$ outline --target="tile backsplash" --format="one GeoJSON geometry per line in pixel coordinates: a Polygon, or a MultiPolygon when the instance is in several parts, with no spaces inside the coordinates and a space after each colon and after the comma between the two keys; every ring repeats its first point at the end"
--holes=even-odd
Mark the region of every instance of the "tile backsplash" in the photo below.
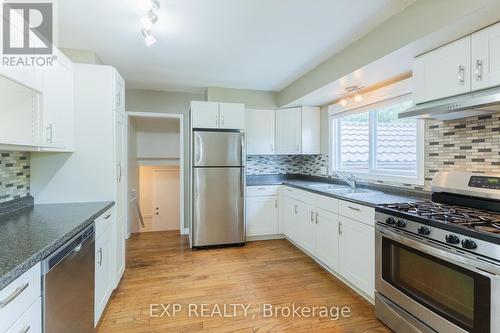
{"type": "Polygon", "coordinates": [[[434,175],[437,171],[463,171],[483,173],[500,173],[500,114],[495,114],[444,122],[442,121],[427,121],[425,127],[425,180],[427,189],[434,175]]]}
{"type": "MultiPolygon", "coordinates": [[[[500,173],[500,114],[496,114],[449,121],[428,120],[425,124],[425,145],[424,166],[425,182],[424,187],[394,182],[374,181],[378,184],[398,187],[430,190],[430,184],[435,173],[439,171],[464,171],[484,173],[500,173]]],[[[328,155],[289,155],[285,156],[249,156],[247,162],[247,174],[251,175],[274,174],[304,174],[316,176],[325,176],[323,171],[328,165],[328,155]]],[[[361,181],[374,182],[367,180],[360,179],[361,181]]]]}
{"type": "Polygon", "coordinates": [[[30,172],[29,153],[23,152],[0,152],[0,203],[7,202],[16,199],[25,197],[29,195],[30,187],[30,172]]]}

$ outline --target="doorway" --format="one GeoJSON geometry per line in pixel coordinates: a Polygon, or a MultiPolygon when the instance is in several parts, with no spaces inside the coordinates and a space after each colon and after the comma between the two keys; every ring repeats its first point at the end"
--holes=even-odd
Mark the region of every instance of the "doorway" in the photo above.
{"type": "Polygon", "coordinates": [[[127,187],[129,195],[128,206],[128,227],[129,233],[135,233],[165,231],[176,231],[183,235],[187,232],[184,226],[184,151],[183,128],[183,115],[141,112],[128,112],[128,166],[127,187]]]}

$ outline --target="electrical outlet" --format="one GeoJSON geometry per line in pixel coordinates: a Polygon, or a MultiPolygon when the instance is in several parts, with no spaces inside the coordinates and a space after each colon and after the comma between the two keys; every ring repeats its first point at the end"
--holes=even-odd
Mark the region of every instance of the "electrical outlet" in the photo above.
{"type": "Polygon", "coordinates": [[[320,174],[326,176],[327,174],[327,167],[321,167],[320,170],[320,174]]]}

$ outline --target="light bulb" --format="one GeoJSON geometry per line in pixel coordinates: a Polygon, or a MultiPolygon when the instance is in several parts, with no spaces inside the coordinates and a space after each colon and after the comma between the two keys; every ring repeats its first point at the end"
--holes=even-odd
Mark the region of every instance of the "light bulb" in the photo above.
{"type": "Polygon", "coordinates": [[[358,103],[362,101],[363,101],[363,96],[361,94],[357,93],[354,98],[354,101],[358,103]]]}
{"type": "Polygon", "coordinates": [[[145,42],[147,46],[151,46],[156,43],[157,40],[156,39],[153,35],[148,35],[150,36],[145,37],[145,42]]]}
{"type": "Polygon", "coordinates": [[[140,19],[140,23],[143,29],[148,31],[152,29],[153,23],[148,17],[143,17],[140,19]]]}
{"type": "Polygon", "coordinates": [[[341,99],[339,102],[340,105],[344,107],[347,105],[347,100],[345,99],[341,99]]]}
{"type": "Polygon", "coordinates": [[[148,11],[153,9],[153,4],[151,0],[139,0],[139,7],[141,10],[148,11]]]}

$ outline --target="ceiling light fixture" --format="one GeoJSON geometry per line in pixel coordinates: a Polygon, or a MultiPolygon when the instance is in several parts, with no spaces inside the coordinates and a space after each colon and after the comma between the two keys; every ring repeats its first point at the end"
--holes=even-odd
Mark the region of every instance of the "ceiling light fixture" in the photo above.
{"type": "Polygon", "coordinates": [[[351,98],[356,104],[362,101],[363,101],[363,97],[361,93],[362,87],[356,86],[349,86],[345,88],[345,92],[341,94],[341,98],[338,103],[343,107],[347,106],[348,103],[351,98]]]}
{"type": "Polygon", "coordinates": [[[150,31],[148,31],[143,29],[142,28],[141,33],[144,38],[145,42],[147,46],[150,46],[156,43],[157,40],[156,39],[153,35],[151,35],[150,31]]]}
{"type": "Polygon", "coordinates": [[[159,9],[159,0],[138,0],[140,1],[139,5],[143,10],[147,11],[147,16],[141,17],[139,21],[141,25],[141,33],[144,39],[147,46],[150,46],[156,43],[156,38],[152,34],[152,29],[154,24],[158,21],[158,17],[157,12],[159,9]]]}

